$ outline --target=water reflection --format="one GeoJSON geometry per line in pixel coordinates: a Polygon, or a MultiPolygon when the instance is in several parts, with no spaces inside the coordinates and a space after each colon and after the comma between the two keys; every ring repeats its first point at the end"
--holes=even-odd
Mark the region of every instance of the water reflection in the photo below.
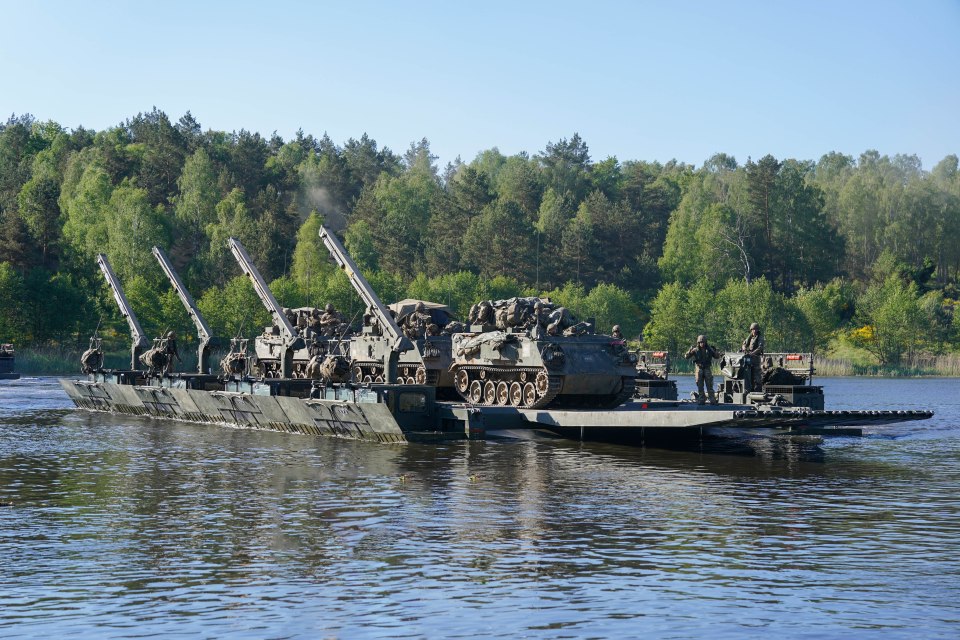
{"type": "Polygon", "coordinates": [[[486,442],[391,446],[66,411],[49,398],[0,420],[0,499],[15,505],[0,509],[0,552],[6,563],[0,579],[0,627],[26,637],[52,631],[111,638],[151,634],[351,637],[532,635],[538,637],[637,635],[640,631],[666,636],[802,633],[830,636],[853,629],[875,628],[930,637],[949,637],[954,629],[959,564],[952,550],[960,532],[956,430],[944,426],[939,439],[841,439],[818,446],[785,442],[738,441],[735,455],[708,447],[676,451],[569,442],[486,442]]]}

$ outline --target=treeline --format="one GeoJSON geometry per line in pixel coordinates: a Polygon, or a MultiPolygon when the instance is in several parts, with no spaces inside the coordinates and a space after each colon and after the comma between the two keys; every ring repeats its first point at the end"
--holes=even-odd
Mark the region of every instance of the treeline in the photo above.
{"type": "Polygon", "coordinates": [[[766,323],[772,347],[828,349],[839,345],[867,349],[885,364],[919,351],[937,353],[958,348],[953,312],[960,258],[960,177],[956,155],[946,157],[927,173],[915,156],[827,155],[816,162],[766,157],[742,164],[722,153],[702,165],[593,159],[579,135],[546,144],[540,154],[504,156],[495,148],[439,169],[425,138],[398,155],[365,135],[339,144],[299,132],[290,142],[249,132],[205,131],[189,113],[174,122],[156,108],[100,133],[14,115],[0,129],[0,337],[25,345],[82,345],[99,323],[122,339],[127,331],[95,265],[96,253],[108,254],[148,334],[171,328],[192,334],[190,322],[149,251],[155,243],[165,247],[211,324],[220,335],[253,334],[267,318],[225,245],[227,237],[238,236],[285,306],[334,304],[354,315],[361,305],[347,282],[331,265],[316,233],[321,220],[343,234],[347,247],[386,301],[415,296],[448,303],[462,315],[478,299],[546,293],[606,330],[616,322],[651,346],[677,349],[705,330],[722,346],[735,346],[751,320],[766,323]]]}

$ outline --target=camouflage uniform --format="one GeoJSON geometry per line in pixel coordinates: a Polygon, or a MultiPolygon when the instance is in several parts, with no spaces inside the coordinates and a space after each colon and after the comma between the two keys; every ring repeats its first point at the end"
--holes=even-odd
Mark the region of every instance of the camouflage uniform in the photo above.
{"type": "Polygon", "coordinates": [[[697,403],[703,405],[707,395],[711,404],[717,404],[717,400],[713,389],[712,360],[720,358],[721,354],[712,346],[707,343],[706,336],[698,336],[697,344],[691,347],[685,354],[685,358],[692,359],[695,365],[695,376],[698,392],[697,403]],[[706,397],[703,391],[706,386],[706,397]]]}
{"type": "Polygon", "coordinates": [[[344,321],[342,315],[337,312],[332,304],[328,303],[325,308],[325,312],[319,317],[319,323],[321,334],[329,336],[334,335],[344,321]]]}
{"type": "Polygon", "coordinates": [[[432,318],[422,302],[418,302],[414,312],[407,317],[405,323],[407,336],[413,339],[423,338],[432,322],[432,318]]]}
{"type": "Polygon", "coordinates": [[[611,336],[618,340],[623,340],[623,337],[621,329],[619,325],[614,325],[612,329],[611,336]]]}
{"type": "Polygon", "coordinates": [[[176,357],[178,361],[183,362],[178,352],[175,333],[171,331],[167,335],[164,351],[167,358],[165,366],[165,373],[169,375],[173,373],[173,358],[176,357]]]}
{"type": "Polygon", "coordinates": [[[765,343],[758,323],[752,323],[750,327],[750,333],[743,342],[741,349],[746,355],[749,360],[747,387],[752,391],[762,391],[762,379],[761,362],[765,347],[765,343]]]}
{"type": "Polygon", "coordinates": [[[564,330],[576,323],[571,313],[564,307],[558,307],[551,312],[548,319],[547,332],[550,335],[562,335],[564,330]]]}

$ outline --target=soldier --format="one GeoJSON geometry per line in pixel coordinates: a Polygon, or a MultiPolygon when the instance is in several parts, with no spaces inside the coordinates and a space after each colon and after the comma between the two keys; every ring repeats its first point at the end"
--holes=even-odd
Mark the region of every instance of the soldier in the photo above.
{"type": "Polygon", "coordinates": [[[562,335],[564,330],[577,323],[571,313],[564,307],[556,307],[550,314],[548,319],[547,332],[550,335],[562,335]]]}
{"type": "MultiPolygon", "coordinates": [[[[476,312],[471,319],[471,324],[477,324],[481,325],[494,323],[494,312],[492,302],[487,300],[483,300],[477,305],[476,312]]],[[[474,309],[471,309],[471,313],[473,314],[474,309]]]]}
{"type": "MultiPolygon", "coordinates": [[[[293,309],[284,307],[282,311],[284,315],[293,327],[297,327],[297,314],[293,309]]],[[[276,321],[274,324],[276,325],[276,321]]]]}
{"type": "Polygon", "coordinates": [[[623,337],[620,325],[614,325],[611,332],[612,337],[618,340],[623,340],[623,337]]]}
{"type": "Polygon", "coordinates": [[[747,357],[746,368],[748,374],[746,387],[752,391],[762,391],[762,385],[761,361],[764,353],[765,343],[761,331],[760,325],[755,322],[750,325],[750,333],[743,342],[741,349],[747,357]]]}
{"type": "Polygon", "coordinates": [[[182,363],[182,359],[179,355],[176,340],[176,336],[174,331],[169,331],[166,337],[164,352],[166,355],[166,361],[165,372],[168,376],[173,373],[173,359],[175,356],[177,360],[182,363]]]}
{"type": "Polygon", "coordinates": [[[421,301],[416,304],[415,311],[407,317],[405,322],[407,335],[411,338],[416,339],[424,337],[428,328],[432,323],[432,319],[430,315],[426,310],[424,303],[421,301]]]}
{"type": "Polygon", "coordinates": [[[324,312],[319,319],[319,324],[322,335],[330,336],[335,334],[340,326],[344,321],[342,315],[338,313],[332,303],[327,303],[324,312]]]}
{"type": "Polygon", "coordinates": [[[717,400],[713,389],[712,360],[720,358],[720,353],[712,346],[708,344],[705,335],[698,335],[697,344],[691,347],[686,353],[684,357],[688,359],[693,359],[698,393],[697,398],[697,403],[702,406],[705,402],[704,386],[708,395],[710,404],[717,405],[717,400]]]}

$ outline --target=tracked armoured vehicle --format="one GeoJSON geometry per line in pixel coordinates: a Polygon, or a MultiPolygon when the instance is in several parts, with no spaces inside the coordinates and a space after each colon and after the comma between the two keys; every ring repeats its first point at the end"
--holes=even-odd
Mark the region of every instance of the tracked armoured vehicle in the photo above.
{"type": "Polygon", "coordinates": [[[262,378],[308,378],[315,379],[326,377],[338,382],[345,372],[349,372],[348,353],[348,341],[345,335],[325,335],[312,329],[306,322],[306,317],[314,315],[314,308],[283,309],[279,304],[244,248],[236,238],[229,238],[228,244],[235,258],[253,285],[255,292],[271,315],[272,325],[265,327],[263,333],[254,339],[254,353],[250,364],[252,373],[262,378]]]}
{"type": "MultiPolygon", "coordinates": [[[[550,332],[540,323],[515,311],[523,306],[523,298],[504,306],[512,311],[501,315],[515,315],[517,326],[491,330],[487,325],[471,325],[469,332],[454,334],[452,338],[453,360],[451,367],[456,391],[466,400],[476,405],[493,405],[529,408],[557,407],[607,409],[616,407],[630,399],[635,391],[636,356],[627,350],[622,341],[609,336],[594,334],[590,323],[573,324],[564,330],[552,324],[550,332]]],[[[558,309],[552,317],[563,316],[563,309],[558,309]]]]}
{"type": "Polygon", "coordinates": [[[383,304],[338,239],[327,228],[321,227],[320,237],[336,263],[345,273],[367,309],[361,331],[351,339],[349,348],[353,381],[364,383],[389,383],[428,385],[452,393],[453,377],[449,370],[451,359],[451,336],[443,331],[453,321],[447,306],[425,301],[404,300],[388,307],[383,304]],[[418,303],[423,304],[420,313],[425,317],[420,323],[411,321],[417,312],[418,303]],[[396,359],[396,373],[389,370],[391,359],[396,359]]]}

